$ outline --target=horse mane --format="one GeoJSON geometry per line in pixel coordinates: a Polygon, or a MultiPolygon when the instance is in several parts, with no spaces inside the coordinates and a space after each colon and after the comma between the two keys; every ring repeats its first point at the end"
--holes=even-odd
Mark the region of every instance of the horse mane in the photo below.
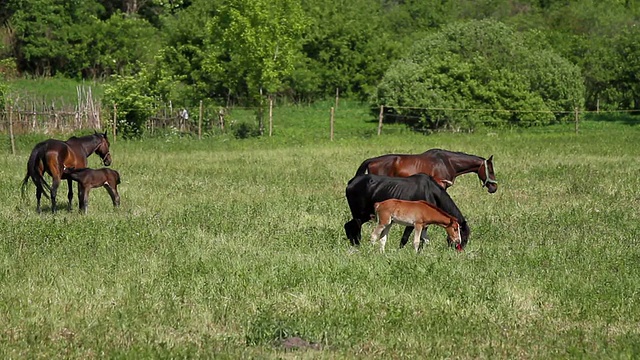
{"type": "Polygon", "coordinates": [[[463,152],[459,151],[455,151],[447,150],[439,148],[434,148],[426,151],[422,154],[435,153],[446,153],[453,154],[461,156],[466,156],[476,158],[483,160],[487,160],[486,159],[480,156],[463,152]]]}

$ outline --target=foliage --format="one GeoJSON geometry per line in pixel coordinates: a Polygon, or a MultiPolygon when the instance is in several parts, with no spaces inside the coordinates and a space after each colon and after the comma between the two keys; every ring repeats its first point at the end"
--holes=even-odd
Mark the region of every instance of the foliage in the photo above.
{"type": "Polygon", "coordinates": [[[222,80],[222,84],[233,94],[260,96],[264,88],[265,93],[273,93],[282,89],[282,80],[292,69],[292,62],[297,50],[298,41],[305,19],[298,2],[291,0],[268,1],[264,0],[224,0],[216,12],[216,16],[208,21],[205,42],[207,53],[203,61],[203,69],[222,80]]]}
{"type": "MultiPolygon", "coordinates": [[[[549,40],[543,48],[536,42],[535,48],[544,51],[535,69],[547,67],[553,72],[568,70],[562,60],[552,59],[557,54],[579,66],[583,74],[587,109],[636,109],[639,103],[634,75],[638,73],[634,62],[636,50],[640,2],[624,0],[583,0],[571,1],[549,0],[468,0],[452,1],[430,0],[358,0],[337,2],[328,0],[279,0],[275,2],[238,0],[7,0],[0,7],[0,70],[8,75],[34,77],[54,75],[78,79],[108,79],[111,74],[132,75],[147,71],[153,95],[193,105],[202,99],[210,99],[221,105],[232,103],[254,106],[259,100],[260,92],[287,96],[296,101],[310,102],[332,98],[338,89],[340,97],[363,101],[376,94],[378,85],[391,64],[403,58],[414,44],[459,21],[494,19],[521,31],[534,30],[549,40]]],[[[508,89],[524,109],[537,109],[541,100],[532,98],[528,88],[508,89]]],[[[520,74],[487,73],[483,77],[496,76],[495,85],[519,80],[520,74]]],[[[463,122],[495,119],[498,114],[477,113],[466,116],[463,122]]],[[[521,113],[515,117],[528,117],[527,123],[545,123],[551,120],[521,113]]],[[[539,91],[547,96],[555,91],[553,82],[543,82],[539,91]]],[[[545,107],[552,108],[567,104],[553,104],[544,98],[545,107]]],[[[441,112],[431,116],[445,118],[450,116],[441,112]]],[[[484,60],[470,61],[479,67],[484,60]]],[[[505,113],[500,121],[511,121],[505,113]]]]}
{"type": "Polygon", "coordinates": [[[245,139],[253,137],[257,137],[260,136],[260,132],[259,128],[255,124],[243,121],[234,125],[232,129],[235,139],[245,139]]]}
{"type": "Polygon", "coordinates": [[[105,96],[102,104],[107,106],[115,104],[117,113],[117,130],[119,134],[125,138],[138,138],[142,136],[144,132],[147,119],[153,114],[154,99],[150,94],[152,93],[144,76],[132,76],[128,75],[124,76],[115,75],[110,83],[105,86],[105,96]]]}
{"type": "Polygon", "coordinates": [[[478,124],[514,124],[526,126],[548,124],[561,119],[576,107],[581,107],[584,90],[579,69],[545,47],[545,42],[536,34],[518,33],[501,23],[487,20],[452,24],[414,44],[407,56],[390,67],[380,84],[374,102],[394,108],[399,114],[415,119],[414,124],[417,128],[433,130],[439,128],[472,128],[478,124]],[[465,113],[454,110],[473,109],[465,113]]]}

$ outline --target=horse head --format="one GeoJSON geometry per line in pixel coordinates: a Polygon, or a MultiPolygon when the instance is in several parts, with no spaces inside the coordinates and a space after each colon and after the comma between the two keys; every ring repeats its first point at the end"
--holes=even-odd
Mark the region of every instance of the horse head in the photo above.
{"type": "Polygon", "coordinates": [[[95,132],[94,137],[96,137],[100,140],[94,152],[99,155],[102,161],[105,166],[110,166],[112,161],[110,153],[110,145],[109,141],[107,137],[107,133],[101,133],[95,132]]]}
{"type": "Polygon", "coordinates": [[[497,190],[497,181],[494,173],[494,169],[492,160],[494,155],[491,155],[488,159],[484,160],[478,169],[478,176],[481,182],[483,187],[487,187],[487,191],[490,193],[495,193],[497,190]]]}
{"type": "Polygon", "coordinates": [[[452,218],[451,221],[448,226],[445,227],[445,231],[447,232],[448,237],[447,241],[451,244],[449,245],[455,245],[459,250],[461,247],[460,245],[462,241],[460,226],[457,220],[458,219],[452,218]]]}

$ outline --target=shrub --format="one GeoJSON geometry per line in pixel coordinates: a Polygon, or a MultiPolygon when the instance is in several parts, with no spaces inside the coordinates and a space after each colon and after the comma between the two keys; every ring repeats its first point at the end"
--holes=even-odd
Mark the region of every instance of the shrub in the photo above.
{"type": "Polygon", "coordinates": [[[543,38],[538,33],[517,33],[502,23],[487,20],[452,24],[414,44],[408,55],[391,66],[378,85],[374,103],[393,107],[395,112],[406,119],[413,119],[414,126],[419,130],[430,130],[442,128],[471,129],[481,124],[495,125],[515,124],[525,126],[549,124],[561,120],[577,106],[583,107],[584,87],[579,68],[557,54],[547,49],[543,38]]]}
{"type": "Polygon", "coordinates": [[[153,114],[153,99],[149,94],[151,93],[143,76],[114,76],[114,81],[105,86],[105,96],[103,101],[110,105],[114,103],[117,105],[117,131],[125,138],[138,138],[143,135],[147,119],[153,114]]]}

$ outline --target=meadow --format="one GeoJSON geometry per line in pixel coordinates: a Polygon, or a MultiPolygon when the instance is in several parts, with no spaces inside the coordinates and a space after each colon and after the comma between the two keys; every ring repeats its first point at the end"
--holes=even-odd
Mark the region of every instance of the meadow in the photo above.
{"type": "MultiPolygon", "coordinates": [[[[170,136],[112,143],[113,168],[122,174],[122,206],[115,210],[103,188],[91,191],[88,215],[78,214],[76,196],[72,212],[36,214],[33,184],[23,200],[19,189],[29,151],[40,137],[29,135],[17,138],[17,155],[11,155],[6,135],[1,137],[4,148],[0,158],[0,324],[0,358],[384,358],[637,358],[640,354],[640,214],[640,131],[634,123],[586,121],[577,135],[570,125],[528,130],[488,130],[471,133],[415,134],[399,129],[374,137],[375,124],[363,123],[329,141],[325,135],[306,137],[294,129],[282,136],[237,140],[227,136],[205,137],[202,141],[170,136]],[[489,195],[474,174],[461,176],[449,192],[471,225],[471,236],[466,251],[458,253],[446,246],[444,229],[430,228],[431,243],[418,255],[410,246],[398,250],[401,227],[393,227],[385,254],[366,241],[353,252],[341,226],[350,218],[343,190],[363,159],[392,152],[416,153],[437,147],[488,157],[493,154],[499,190],[489,195]],[[297,340],[298,349],[287,346],[297,340]]],[[[61,205],[66,205],[66,183],[59,192],[61,205]]],[[[90,157],[91,167],[101,167],[97,156],[90,157]]],[[[363,232],[366,238],[374,227],[369,222],[363,232]]]]}

